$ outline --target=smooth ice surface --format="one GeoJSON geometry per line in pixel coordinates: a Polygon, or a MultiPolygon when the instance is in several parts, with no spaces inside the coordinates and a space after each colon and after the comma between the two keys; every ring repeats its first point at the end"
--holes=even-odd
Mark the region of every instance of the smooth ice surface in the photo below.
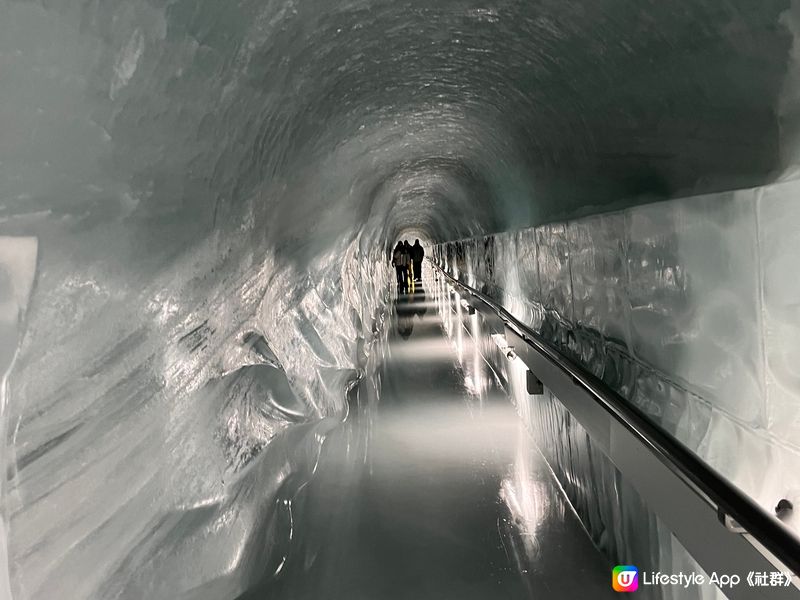
{"type": "MultiPolygon", "coordinates": [[[[763,187],[639,206],[618,212],[547,225],[524,232],[498,234],[479,239],[448,243],[437,247],[438,260],[453,273],[468,273],[467,279],[502,302],[558,348],[579,361],[771,512],[782,497],[800,503],[800,387],[792,373],[798,344],[793,318],[798,295],[789,264],[800,256],[795,249],[800,213],[794,208],[800,184],[790,181],[763,187]]],[[[786,521],[797,528],[796,516],[786,521]]]]}
{"type": "MultiPolygon", "coordinates": [[[[436,242],[471,237],[657,199],[760,185],[793,162],[797,152],[797,10],[788,0],[675,2],[528,0],[367,1],[71,0],[47,2],[0,0],[0,237],[37,238],[30,298],[13,300],[12,312],[25,318],[0,353],[16,355],[3,410],[3,508],[15,598],[51,598],[69,588],[73,598],[234,598],[269,566],[279,569],[291,543],[287,500],[312,477],[323,441],[348,414],[355,382],[375,380],[386,306],[387,248],[403,232],[436,242]]],[[[608,293],[608,308],[622,302],[605,278],[589,270],[570,282],[561,255],[575,232],[555,226],[541,233],[553,243],[551,254],[538,256],[527,242],[498,254],[497,269],[511,306],[588,355],[604,346],[589,330],[573,341],[566,319],[593,318],[626,350],[636,335],[664,326],[658,302],[637,297],[636,313],[613,322],[592,311],[585,288],[608,293]],[[524,268],[502,273],[515,253],[524,268]],[[541,266],[557,283],[539,282],[541,266]]],[[[759,419],[781,440],[794,434],[792,345],[782,333],[793,318],[793,296],[771,264],[763,264],[766,339],[782,340],[764,358],[767,404],[755,407],[731,399],[676,425],[701,438],[707,422],[743,432],[759,419]]],[[[719,369],[741,358],[737,383],[764,386],[709,313],[700,332],[711,332],[719,369]]],[[[697,373],[675,353],[658,353],[637,337],[636,350],[690,378],[697,373]]],[[[638,381],[621,356],[614,360],[622,386],[641,391],[658,380],[638,381]]],[[[720,369],[708,383],[720,395],[727,385],[720,369]]],[[[732,334],[749,341],[754,332],[744,324],[732,334]]],[[[724,315],[732,308],[724,293],[715,301],[724,315]]],[[[793,235],[765,212],[777,235],[793,235]]],[[[764,257],[781,255],[778,240],[764,257]]],[[[674,328],[681,344],[692,336],[674,328]]]]}

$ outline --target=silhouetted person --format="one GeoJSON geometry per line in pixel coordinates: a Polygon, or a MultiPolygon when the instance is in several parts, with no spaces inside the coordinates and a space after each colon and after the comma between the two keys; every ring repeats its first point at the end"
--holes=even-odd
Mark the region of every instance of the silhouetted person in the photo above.
{"type": "Polygon", "coordinates": [[[412,247],[407,240],[403,241],[404,250],[406,258],[407,276],[407,281],[406,285],[408,288],[408,285],[413,278],[413,270],[412,251],[412,247]]]}
{"type": "Polygon", "coordinates": [[[403,243],[399,241],[393,251],[392,258],[392,264],[395,268],[396,272],[398,291],[401,291],[407,287],[407,255],[403,243]]]}
{"type": "Polygon", "coordinates": [[[422,263],[424,256],[424,250],[418,239],[417,239],[411,249],[411,255],[413,266],[413,272],[416,281],[422,281],[422,263]]]}

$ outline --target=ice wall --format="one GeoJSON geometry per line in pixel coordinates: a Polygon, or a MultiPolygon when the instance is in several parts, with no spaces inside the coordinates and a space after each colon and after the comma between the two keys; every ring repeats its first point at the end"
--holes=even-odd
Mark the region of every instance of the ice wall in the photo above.
{"type": "Polygon", "coordinates": [[[800,388],[797,383],[795,354],[799,351],[793,309],[800,296],[791,266],[800,254],[797,244],[800,219],[796,201],[800,186],[795,180],[769,186],[640,206],[622,211],[529,229],[438,245],[435,258],[452,273],[498,300],[563,352],[576,359],[771,512],[781,498],[800,501],[800,388]]]}
{"type": "MultiPolygon", "coordinates": [[[[189,133],[214,106],[200,107],[187,127],[190,104],[169,96],[153,75],[133,100],[130,86],[144,64],[156,69],[155,39],[163,41],[163,13],[130,3],[123,11],[87,6],[82,17],[67,5],[56,11],[28,3],[1,4],[0,43],[2,62],[1,232],[38,238],[38,260],[19,274],[2,280],[3,318],[16,319],[17,307],[27,305],[24,334],[3,401],[3,509],[13,598],[53,598],[69,590],[70,598],[233,598],[286,560],[292,532],[287,515],[297,491],[311,475],[326,432],[347,414],[346,389],[365,374],[366,357],[375,342],[386,276],[380,238],[342,225],[331,212],[318,226],[290,215],[276,220],[277,202],[251,193],[237,195],[236,206],[217,209],[202,181],[211,168],[201,160],[205,146],[189,133]],[[21,300],[36,276],[31,302],[21,300]],[[297,239],[296,231],[304,230],[315,239],[297,239]]],[[[193,64],[192,42],[185,40],[160,49],[177,71],[193,64]]],[[[5,265],[16,256],[2,237],[0,263],[5,265]]],[[[3,336],[2,352],[17,351],[17,343],[3,336]]],[[[204,86],[196,78],[188,97],[204,86]]]]}
{"type": "MultiPolygon", "coordinates": [[[[8,376],[13,365],[17,350],[20,332],[24,325],[28,302],[33,287],[37,254],[37,239],[29,237],[16,237],[0,236],[0,411],[7,415],[9,398],[8,393],[8,376]]],[[[6,516],[4,509],[0,523],[0,597],[7,598],[11,597],[6,516]]],[[[3,495],[7,489],[5,481],[0,486],[3,495]]],[[[9,434],[0,428],[4,438],[9,434]]],[[[4,420],[1,427],[8,425],[4,420]]]]}
{"type": "Polygon", "coordinates": [[[291,532],[281,508],[309,478],[326,432],[347,414],[346,389],[363,374],[382,300],[376,293],[386,274],[380,264],[356,268],[364,259],[351,244],[335,261],[313,264],[302,275],[270,264],[226,265],[217,248],[198,248],[135,292],[119,288],[107,273],[72,270],[74,262],[42,255],[26,334],[9,388],[7,461],[10,477],[5,493],[14,597],[51,597],[68,588],[76,598],[155,597],[234,597],[285,557],[291,532]],[[233,273],[225,286],[203,286],[203,275],[209,266],[233,273]]]}

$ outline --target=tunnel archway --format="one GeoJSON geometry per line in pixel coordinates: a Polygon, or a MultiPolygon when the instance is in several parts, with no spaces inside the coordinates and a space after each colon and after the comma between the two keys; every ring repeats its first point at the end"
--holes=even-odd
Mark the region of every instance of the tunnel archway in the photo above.
{"type": "MultiPolygon", "coordinates": [[[[76,598],[190,594],[204,587],[232,596],[259,578],[264,563],[279,570],[288,551],[289,499],[310,480],[325,437],[350,411],[357,384],[374,375],[387,307],[388,251],[398,236],[417,236],[437,245],[456,241],[463,260],[483,243],[507,252],[496,264],[522,265],[508,280],[510,298],[525,300],[526,286],[544,274],[554,282],[549,299],[574,298],[572,273],[595,261],[582,282],[610,305],[618,298],[601,285],[637,271],[636,290],[659,288],[685,310],[668,324],[667,346],[684,340],[698,320],[717,334],[708,345],[730,354],[730,339],[762,339],[744,327],[729,331],[685,299],[705,289],[727,315],[740,288],[717,295],[679,261],[700,244],[692,236],[665,242],[676,262],[651,277],[640,262],[590,253],[633,240],[641,249],[662,243],[669,225],[710,215],[712,201],[696,195],[728,193],[768,208],[781,175],[790,183],[796,169],[797,8],[787,0],[646,2],[621,0],[587,2],[500,0],[488,5],[469,0],[324,2],[180,0],[169,2],[69,0],[59,3],[0,0],[0,268],[4,288],[0,324],[11,365],[3,387],[6,541],[11,568],[7,583],[17,598],[49,598],[68,585],[76,598]],[[567,239],[568,226],[578,229],[577,245],[567,239]],[[183,580],[168,575],[192,564],[183,580]]],[[[779,421],[781,439],[793,445],[793,345],[778,351],[781,401],[756,409],[731,401],[732,427],[779,421]]],[[[629,325],[579,339],[551,304],[522,306],[574,348],[590,351],[631,340],[629,325]]],[[[790,330],[794,293],[771,268],[777,260],[760,265],[773,312],[790,330]]],[[[723,213],[702,236],[728,239],[716,229],[736,223],[736,235],[752,239],[738,214],[723,213]]],[[[684,355],[667,355],[657,368],[697,383],[684,355]]],[[[716,251],[690,253],[691,266],[741,264],[716,251]]],[[[658,320],[659,298],[637,304],[643,331],[658,320]]],[[[671,408],[673,383],[653,379],[651,394],[671,408]]],[[[794,239],[775,216],[772,238],[794,239]]],[[[742,358],[767,373],[777,364],[742,358]]],[[[598,315],[587,307],[581,327],[598,315]]],[[[644,356],[653,344],[635,347],[644,356]]]]}

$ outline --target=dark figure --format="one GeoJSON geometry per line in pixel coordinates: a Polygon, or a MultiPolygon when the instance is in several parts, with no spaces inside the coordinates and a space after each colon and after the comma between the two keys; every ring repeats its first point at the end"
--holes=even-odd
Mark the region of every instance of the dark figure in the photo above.
{"type": "Polygon", "coordinates": [[[424,256],[424,250],[418,239],[417,239],[411,249],[411,256],[413,264],[413,268],[414,276],[416,281],[422,281],[422,263],[424,256]]]}
{"type": "Polygon", "coordinates": [[[407,277],[407,286],[413,278],[413,274],[412,247],[407,240],[403,240],[403,245],[406,259],[407,277]]]}
{"type": "Polygon", "coordinates": [[[396,272],[398,291],[402,291],[407,288],[407,257],[405,249],[402,242],[399,241],[393,251],[392,258],[392,264],[395,268],[396,272]]]}

